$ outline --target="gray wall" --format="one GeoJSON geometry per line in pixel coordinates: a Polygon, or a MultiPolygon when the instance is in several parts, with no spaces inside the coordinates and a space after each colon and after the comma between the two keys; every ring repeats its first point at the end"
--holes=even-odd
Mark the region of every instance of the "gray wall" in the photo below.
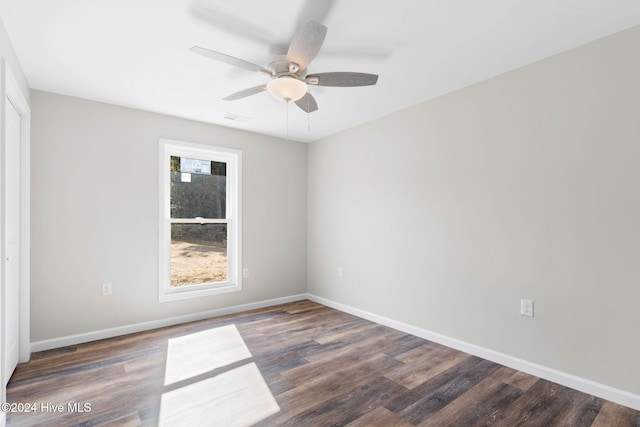
{"type": "Polygon", "coordinates": [[[640,78],[640,26],[494,78],[311,144],[308,153],[308,290],[312,294],[627,391],[640,394],[640,308],[640,78]],[[520,317],[519,306],[521,297],[535,299],[535,318],[520,317]],[[337,279],[337,267],[344,268],[344,279],[337,279]]]}
{"type": "Polygon", "coordinates": [[[306,289],[306,157],[307,145],[211,125],[38,91],[32,91],[32,235],[31,286],[32,342],[247,303],[303,293],[306,289]],[[241,149],[243,154],[243,266],[250,269],[251,277],[243,282],[243,292],[165,303],[158,303],[158,141],[160,137],[241,149]],[[102,297],[100,293],[100,282],[113,282],[113,296],[102,297]]]}

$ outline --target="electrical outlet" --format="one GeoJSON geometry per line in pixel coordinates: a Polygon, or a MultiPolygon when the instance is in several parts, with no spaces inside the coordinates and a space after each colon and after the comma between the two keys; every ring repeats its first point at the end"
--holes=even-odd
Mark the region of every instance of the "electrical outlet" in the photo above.
{"type": "Polygon", "coordinates": [[[343,279],[343,269],[342,267],[338,267],[337,274],[338,279],[343,279]]]}
{"type": "Polygon", "coordinates": [[[523,316],[532,317],[534,316],[533,307],[533,300],[525,299],[521,299],[521,315],[523,316]]]}
{"type": "Polygon", "coordinates": [[[101,288],[102,292],[102,296],[107,296],[112,295],[112,291],[113,291],[111,282],[107,282],[109,283],[102,283],[101,288]]]}
{"type": "Polygon", "coordinates": [[[249,268],[243,268],[243,278],[248,278],[250,277],[250,273],[249,268]]]}

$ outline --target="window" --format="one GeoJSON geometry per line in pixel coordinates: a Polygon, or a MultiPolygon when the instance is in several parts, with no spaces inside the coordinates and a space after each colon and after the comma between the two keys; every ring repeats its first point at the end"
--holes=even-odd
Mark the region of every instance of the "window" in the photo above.
{"type": "Polygon", "coordinates": [[[170,140],[160,139],[160,177],[159,300],[162,302],[241,290],[241,151],[170,140]]]}

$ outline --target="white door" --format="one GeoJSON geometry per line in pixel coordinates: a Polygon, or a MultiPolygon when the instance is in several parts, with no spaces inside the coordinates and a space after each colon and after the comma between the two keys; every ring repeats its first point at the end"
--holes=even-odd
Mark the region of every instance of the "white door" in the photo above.
{"type": "Polygon", "coordinates": [[[5,198],[3,202],[5,209],[5,233],[4,237],[5,253],[4,281],[5,285],[5,298],[3,310],[5,317],[5,380],[8,381],[17,365],[19,358],[19,316],[20,294],[19,289],[20,275],[19,271],[20,235],[20,162],[21,120],[19,114],[7,97],[5,101],[6,107],[5,148],[4,169],[5,198]]]}

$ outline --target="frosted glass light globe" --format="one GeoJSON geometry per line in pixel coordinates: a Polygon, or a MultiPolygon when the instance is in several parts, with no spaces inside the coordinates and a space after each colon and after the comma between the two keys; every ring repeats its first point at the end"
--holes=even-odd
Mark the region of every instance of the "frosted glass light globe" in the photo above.
{"type": "Polygon", "coordinates": [[[286,102],[296,101],[303,97],[307,92],[307,87],[306,83],[293,77],[285,76],[271,80],[267,85],[267,91],[275,98],[281,101],[286,102]]]}

